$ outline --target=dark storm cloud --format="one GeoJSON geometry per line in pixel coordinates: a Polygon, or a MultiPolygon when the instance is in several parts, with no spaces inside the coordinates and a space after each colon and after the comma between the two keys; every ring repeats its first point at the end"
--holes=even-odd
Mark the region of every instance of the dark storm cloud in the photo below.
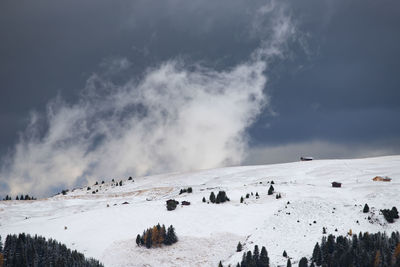
{"type": "Polygon", "coordinates": [[[127,57],[133,62],[131,72],[141,73],[145,68],[165,60],[179,56],[197,61],[201,60],[221,68],[244,60],[258,44],[257,40],[249,40],[248,35],[250,21],[255,9],[261,5],[262,1],[255,2],[251,7],[243,1],[190,1],[135,1],[131,2],[123,1],[48,1],[2,1],[0,11],[0,33],[1,37],[0,48],[0,81],[1,90],[0,107],[2,131],[0,144],[2,149],[15,141],[16,131],[23,129],[27,113],[33,109],[43,110],[47,102],[59,93],[68,100],[75,101],[87,78],[101,67],[101,62],[111,57],[127,57]]]}
{"type": "MultiPolygon", "coordinates": [[[[153,6],[147,1],[134,3],[124,8],[130,16],[118,20],[116,29],[124,30],[127,39],[112,39],[119,54],[104,53],[104,57],[99,57],[98,70],[88,77],[82,91],[71,98],[60,96],[46,103],[46,112],[32,112],[28,126],[0,169],[0,179],[7,182],[4,190],[16,194],[20,192],[29,192],[42,196],[53,192],[54,188],[73,187],[105,177],[123,177],[129,175],[142,175],[173,171],[185,171],[239,164],[244,158],[249,145],[246,130],[269,102],[264,90],[267,81],[266,72],[269,68],[268,63],[285,55],[287,41],[296,35],[295,28],[284,6],[274,1],[261,2],[250,8],[238,1],[241,6],[230,9],[224,3],[173,1],[153,6]],[[118,50],[118,41],[130,44],[128,51],[118,50]],[[235,47],[242,47],[241,54],[235,47]]],[[[95,30],[91,49],[96,50],[97,40],[95,30]]],[[[82,45],[86,47],[86,41],[92,38],[89,33],[82,45]]],[[[104,39],[113,37],[105,34],[104,39]]],[[[74,58],[78,62],[84,59],[74,58]]]]}
{"type": "Polygon", "coordinates": [[[299,28],[305,32],[310,33],[308,53],[297,53],[295,59],[289,62],[282,62],[275,68],[276,74],[273,85],[272,106],[279,115],[272,118],[268,115],[260,118],[258,126],[264,125],[264,131],[256,126],[251,130],[256,142],[272,145],[283,144],[288,142],[305,141],[320,139],[330,142],[368,144],[368,142],[390,138],[393,144],[386,144],[386,148],[397,147],[400,134],[399,118],[400,114],[400,74],[400,49],[400,36],[398,28],[400,24],[400,3],[396,1],[303,1],[293,4],[293,12],[301,17],[299,28]]]}

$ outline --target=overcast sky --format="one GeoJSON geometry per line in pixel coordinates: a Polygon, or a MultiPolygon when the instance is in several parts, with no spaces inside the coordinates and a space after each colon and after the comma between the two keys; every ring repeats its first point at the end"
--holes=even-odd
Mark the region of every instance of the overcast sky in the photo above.
{"type": "Polygon", "coordinates": [[[345,158],[400,154],[400,2],[396,0],[316,0],[294,1],[197,0],[137,1],[108,0],[14,1],[5,0],[0,3],[0,147],[1,162],[0,193],[30,190],[40,195],[53,193],[63,187],[81,185],[104,173],[106,180],[114,174],[95,171],[106,167],[116,170],[115,176],[146,174],[243,164],[256,164],[293,161],[303,154],[320,158],[345,158]],[[97,154],[117,152],[122,155],[113,165],[97,154]],[[61,179],[46,185],[65,161],[69,170],[62,170],[61,179]],[[150,139],[146,134],[128,135],[140,131],[169,134],[162,138],[154,133],[150,139]],[[43,176],[41,188],[35,188],[37,176],[43,176]],[[144,153],[149,153],[147,161],[135,160],[144,153]],[[70,139],[85,148],[84,152],[75,147],[70,139]],[[36,169],[44,161],[49,161],[46,165],[36,169]],[[214,111],[211,102],[220,107],[214,111]],[[131,126],[126,128],[114,122],[131,126]],[[157,150],[156,154],[146,151],[157,150]]]}

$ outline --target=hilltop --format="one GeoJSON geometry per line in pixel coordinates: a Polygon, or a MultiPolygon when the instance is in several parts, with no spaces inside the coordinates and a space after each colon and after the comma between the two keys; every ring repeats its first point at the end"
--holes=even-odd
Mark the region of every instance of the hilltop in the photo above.
{"type": "Polygon", "coordinates": [[[309,257],[316,242],[321,240],[323,226],[327,234],[346,235],[351,228],[353,233],[364,232],[385,232],[400,231],[400,220],[389,225],[378,210],[400,205],[400,155],[374,158],[342,160],[318,160],[269,165],[232,167],[186,173],[176,173],[143,177],[135,177],[131,180],[115,177],[115,183],[109,181],[102,184],[100,178],[98,184],[78,189],[46,199],[31,201],[0,201],[0,235],[4,238],[7,234],[24,232],[57,239],[72,249],[76,249],[89,257],[97,258],[107,266],[217,266],[220,259],[226,266],[240,261],[242,253],[236,253],[236,246],[239,241],[243,244],[243,250],[253,249],[254,245],[265,246],[272,263],[286,265],[286,259],[281,254],[285,250],[295,263],[303,256],[309,257]],[[176,244],[164,248],[146,249],[135,244],[136,235],[158,223],[174,226],[179,239],[176,244]],[[211,192],[217,193],[224,190],[231,201],[220,204],[202,203],[203,196],[208,200],[211,192]],[[191,202],[189,206],[179,205],[174,211],[167,211],[165,203],[169,199],[191,202]],[[371,180],[376,176],[387,176],[392,178],[392,182],[378,182],[371,180]],[[334,181],[343,183],[341,188],[334,188],[330,185],[334,181]],[[180,189],[192,187],[193,193],[180,193],[180,189]],[[369,213],[363,213],[363,206],[367,203],[371,209],[369,213]],[[272,182],[275,190],[274,195],[267,195],[272,182]],[[239,202],[243,195],[244,203],[239,202]],[[122,186],[115,184],[122,181],[122,186]],[[278,193],[282,198],[276,199],[278,193]]]}

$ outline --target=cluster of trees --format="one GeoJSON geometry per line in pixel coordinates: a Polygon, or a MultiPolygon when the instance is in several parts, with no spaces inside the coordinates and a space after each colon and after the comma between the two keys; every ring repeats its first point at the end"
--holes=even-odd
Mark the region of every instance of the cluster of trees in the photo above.
{"type": "Polygon", "coordinates": [[[400,237],[399,232],[393,232],[390,237],[383,233],[370,234],[366,233],[357,235],[353,235],[351,239],[343,236],[336,237],[332,235],[323,238],[320,246],[318,242],[314,248],[312,256],[312,266],[341,266],[345,267],[350,266],[362,266],[366,267],[385,266],[400,266],[400,237]]]}
{"type": "Polygon", "coordinates": [[[394,219],[398,219],[399,217],[398,211],[396,207],[392,207],[392,209],[385,209],[381,210],[382,213],[384,217],[387,221],[389,223],[393,223],[394,221],[394,219]]]}
{"type": "MultiPolygon", "coordinates": [[[[249,195],[254,196],[253,192],[249,193],[246,193],[245,198],[249,199],[250,197],[251,196],[249,195]]],[[[243,195],[242,197],[241,195],[240,202],[241,203],[245,202],[244,201],[243,195]]],[[[256,192],[255,196],[258,200],[259,196],[258,192],[256,192]]]]}
{"type": "Polygon", "coordinates": [[[166,206],[168,211],[170,211],[175,210],[177,206],[179,203],[179,202],[173,199],[170,199],[166,201],[166,206]]]}
{"type": "Polygon", "coordinates": [[[239,267],[268,267],[270,266],[268,254],[266,248],[263,246],[260,253],[258,245],[255,245],[253,252],[253,253],[250,251],[244,252],[242,257],[242,261],[235,266],[239,267]]]}
{"type": "Polygon", "coordinates": [[[35,267],[42,266],[58,266],[62,267],[67,266],[74,266],[97,267],[103,266],[100,262],[92,258],[86,259],[83,254],[78,252],[75,250],[72,251],[62,244],[52,239],[47,240],[43,237],[35,235],[34,237],[23,233],[18,235],[8,235],[6,238],[3,249],[0,237],[0,266],[5,267],[16,267],[31,266],[35,267]]]}
{"type": "MultiPolygon", "coordinates": [[[[334,267],[338,266],[343,267],[400,267],[400,236],[399,232],[394,232],[389,236],[385,233],[370,234],[367,232],[363,234],[360,231],[359,235],[352,235],[352,237],[340,236],[336,237],[332,235],[322,237],[321,245],[316,242],[310,261],[305,257],[301,258],[298,265],[300,267],[313,267],[317,266],[328,267],[334,267]]],[[[256,244],[253,253],[250,251],[243,253],[242,261],[235,266],[238,267],[249,267],[270,266],[267,251],[263,246],[260,254],[256,244]]],[[[287,267],[292,267],[291,261],[285,250],[282,255],[287,258],[287,267]]],[[[239,252],[243,249],[242,245],[239,241],[236,251],[239,252]]],[[[222,267],[222,262],[218,265],[222,267]]]]}
{"type": "Polygon", "coordinates": [[[174,227],[171,225],[166,229],[165,225],[160,226],[160,224],[158,224],[144,231],[142,235],[138,234],[136,240],[136,244],[139,246],[144,246],[147,248],[156,247],[160,247],[163,245],[171,245],[177,242],[178,240],[177,236],[176,236],[174,227]]]}
{"type": "MultiPolygon", "coordinates": [[[[36,200],[36,198],[28,195],[27,193],[25,196],[22,194],[19,196],[17,195],[15,199],[16,200],[36,200]]],[[[7,195],[5,196],[7,197],[3,198],[3,202],[4,201],[12,200],[12,197],[7,195]]]]}
{"type": "Polygon", "coordinates": [[[181,189],[179,195],[183,194],[184,193],[192,193],[193,192],[192,187],[188,187],[188,188],[181,189]]]}
{"type": "Polygon", "coordinates": [[[227,196],[225,191],[219,191],[216,197],[214,193],[215,192],[211,192],[209,198],[210,202],[213,203],[218,204],[223,203],[230,200],[227,196]]]}

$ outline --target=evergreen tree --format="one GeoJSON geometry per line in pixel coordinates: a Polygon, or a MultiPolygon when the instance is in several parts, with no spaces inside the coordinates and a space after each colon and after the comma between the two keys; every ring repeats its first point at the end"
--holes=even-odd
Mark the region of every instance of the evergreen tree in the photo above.
{"type": "Polygon", "coordinates": [[[214,192],[211,192],[209,199],[211,203],[215,203],[216,202],[216,198],[214,192]]]}
{"type": "Polygon", "coordinates": [[[244,201],[243,196],[241,196],[240,201],[240,203],[243,203],[244,201]]]}
{"type": "Polygon", "coordinates": [[[177,242],[178,241],[177,236],[176,236],[174,227],[171,225],[172,226],[168,227],[166,235],[164,242],[164,244],[169,245],[171,245],[177,242]]]}
{"type": "Polygon", "coordinates": [[[269,267],[269,259],[267,251],[265,247],[263,246],[261,250],[259,262],[260,264],[260,266],[267,267],[269,267]]]}
{"type": "Polygon", "coordinates": [[[240,252],[242,251],[242,244],[239,242],[237,246],[237,250],[235,251],[240,252]]]}
{"type": "Polygon", "coordinates": [[[246,198],[249,198],[250,196],[250,194],[248,192],[246,195],[246,198]]]}
{"type": "Polygon", "coordinates": [[[18,194],[16,197],[16,200],[19,200],[18,194]]]}
{"type": "Polygon", "coordinates": [[[145,238],[145,244],[146,248],[151,248],[152,246],[152,232],[150,230],[150,229],[146,231],[145,238]]]}
{"type": "Polygon", "coordinates": [[[301,258],[301,260],[299,261],[299,265],[297,266],[302,267],[308,267],[308,261],[306,257],[305,257],[301,258]]]}
{"type": "Polygon", "coordinates": [[[259,266],[260,265],[259,261],[260,263],[260,254],[258,245],[255,245],[253,253],[253,261],[255,262],[256,266],[259,266]]]}
{"type": "Polygon", "coordinates": [[[141,238],[139,233],[136,238],[136,243],[139,247],[141,243],[141,238]]]}
{"type": "Polygon", "coordinates": [[[369,207],[366,203],[363,209],[363,213],[368,213],[369,211],[369,207]]]}
{"type": "Polygon", "coordinates": [[[291,261],[289,258],[287,261],[287,267],[292,267],[291,261]]]}
{"type": "Polygon", "coordinates": [[[287,257],[287,253],[284,249],[283,253],[283,257],[287,257]]]}
{"type": "Polygon", "coordinates": [[[221,260],[218,265],[218,267],[223,267],[221,260]]]}
{"type": "Polygon", "coordinates": [[[274,188],[271,184],[270,187],[268,191],[268,195],[272,195],[274,192],[274,188]]]}
{"type": "Polygon", "coordinates": [[[320,266],[322,263],[322,252],[320,247],[318,243],[317,243],[315,247],[314,246],[313,257],[313,261],[318,265],[316,266],[320,266]]]}
{"type": "Polygon", "coordinates": [[[255,264],[253,260],[252,252],[250,251],[248,251],[246,255],[246,266],[255,266],[255,264]]]}
{"type": "Polygon", "coordinates": [[[205,203],[206,201],[205,197],[203,197],[202,202],[205,203]]]}

